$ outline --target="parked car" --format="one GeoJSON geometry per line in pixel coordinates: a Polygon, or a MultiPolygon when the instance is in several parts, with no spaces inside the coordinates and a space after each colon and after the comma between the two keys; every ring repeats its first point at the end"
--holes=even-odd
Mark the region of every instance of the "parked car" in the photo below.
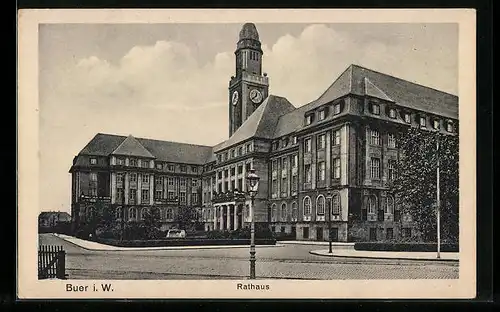
{"type": "Polygon", "coordinates": [[[171,229],[167,231],[166,238],[184,238],[186,237],[186,233],[185,230],[173,229],[171,229]]]}

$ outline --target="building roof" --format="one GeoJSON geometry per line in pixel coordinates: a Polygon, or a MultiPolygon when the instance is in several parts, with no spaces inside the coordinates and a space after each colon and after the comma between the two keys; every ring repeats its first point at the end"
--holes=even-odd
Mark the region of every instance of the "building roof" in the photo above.
{"type": "Polygon", "coordinates": [[[319,98],[307,104],[300,107],[295,110],[280,117],[277,124],[274,136],[276,138],[292,133],[301,129],[304,125],[304,114],[309,111],[347,95],[352,94],[362,96],[369,96],[396,103],[401,106],[426,112],[454,119],[458,119],[458,97],[454,95],[410,82],[405,80],[381,73],[356,65],[350,65],[327,89],[319,98]]]}
{"type": "Polygon", "coordinates": [[[98,133],[82,150],[78,155],[85,155],[108,156],[112,154],[116,154],[143,157],[155,158],[160,161],[184,163],[195,164],[204,164],[211,157],[212,147],[208,146],[190,144],[177,142],[164,141],[142,138],[136,138],[132,136],[125,137],[125,136],[98,133]]]}
{"type": "Polygon", "coordinates": [[[259,35],[256,27],[255,24],[251,23],[245,23],[242,28],[239,34],[239,40],[247,39],[251,39],[259,41],[259,35]]]}
{"type": "Polygon", "coordinates": [[[262,103],[238,129],[233,134],[229,139],[214,147],[214,152],[216,152],[253,137],[268,139],[273,139],[275,130],[278,119],[284,114],[294,111],[296,108],[285,98],[273,95],[269,95],[262,103]]]}

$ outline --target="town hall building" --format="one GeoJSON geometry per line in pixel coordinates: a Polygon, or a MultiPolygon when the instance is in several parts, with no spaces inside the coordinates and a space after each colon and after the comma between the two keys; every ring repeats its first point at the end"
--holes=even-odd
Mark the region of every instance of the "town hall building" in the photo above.
{"type": "Polygon", "coordinates": [[[399,156],[397,134],[401,127],[416,126],[426,130],[454,134],[458,131],[458,97],[450,94],[352,64],[313,102],[296,107],[284,97],[269,94],[270,79],[263,71],[263,52],[255,24],[247,23],[241,29],[235,52],[236,64],[235,75],[230,78],[228,88],[228,139],[214,146],[207,146],[98,133],[75,157],[70,172],[72,176],[72,220],[77,228],[87,221],[98,201],[104,202],[114,213],[115,218],[124,222],[140,222],[148,209],[157,209],[164,229],[178,226],[176,217],[182,209],[196,209],[198,221],[205,231],[219,230],[231,231],[250,226],[250,200],[245,193],[247,172],[253,167],[260,178],[260,185],[255,200],[254,218],[256,226],[269,227],[272,231],[289,233],[299,240],[328,240],[328,213],[332,221],[333,241],[381,240],[414,235],[411,217],[400,212],[389,185],[395,174],[395,166],[399,156]]]}

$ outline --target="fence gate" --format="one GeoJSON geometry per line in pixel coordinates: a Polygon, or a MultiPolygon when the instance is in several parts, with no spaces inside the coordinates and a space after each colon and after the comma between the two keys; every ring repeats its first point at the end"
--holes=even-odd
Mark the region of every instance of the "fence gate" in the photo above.
{"type": "Polygon", "coordinates": [[[67,277],[65,273],[65,252],[61,246],[45,245],[40,245],[38,252],[38,278],[41,279],[55,278],[62,279],[66,279],[67,277]]]}

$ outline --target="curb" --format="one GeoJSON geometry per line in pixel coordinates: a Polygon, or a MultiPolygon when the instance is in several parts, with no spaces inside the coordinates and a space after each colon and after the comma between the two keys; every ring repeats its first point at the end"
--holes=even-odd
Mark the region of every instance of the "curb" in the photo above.
{"type": "Polygon", "coordinates": [[[364,256],[348,255],[341,255],[333,253],[331,255],[316,251],[310,251],[309,254],[325,257],[351,258],[370,259],[375,259],[396,260],[402,260],[423,261],[435,261],[444,262],[442,261],[451,262],[459,262],[459,259],[442,259],[444,258],[438,259],[434,258],[434,259],[415,258],[407,257],[385,257],[381,256],[377,257],[364,256]]]}
{"type": "MultiPolygon", "coordinates": [[[[97,248],[91,248],[87,246],[84,246],[66,238],[58,235],[54,235],[57,237],[71,244],[86,250],[93,251],[108,251],[112,252],[119,251],[146,251],[169,250],[189,250],[212,249],[222,249],[245,248],[249,248],[251,245],[231,245],[193,246],[181,246],[159,247],[121,247],[108,245],[104,245],[114,248],[113,249],[97,248]]],[[[283,244],[276,244],[274,245],[256,245],[256,249],[257,248],[285,247],[283,244]]]]}

